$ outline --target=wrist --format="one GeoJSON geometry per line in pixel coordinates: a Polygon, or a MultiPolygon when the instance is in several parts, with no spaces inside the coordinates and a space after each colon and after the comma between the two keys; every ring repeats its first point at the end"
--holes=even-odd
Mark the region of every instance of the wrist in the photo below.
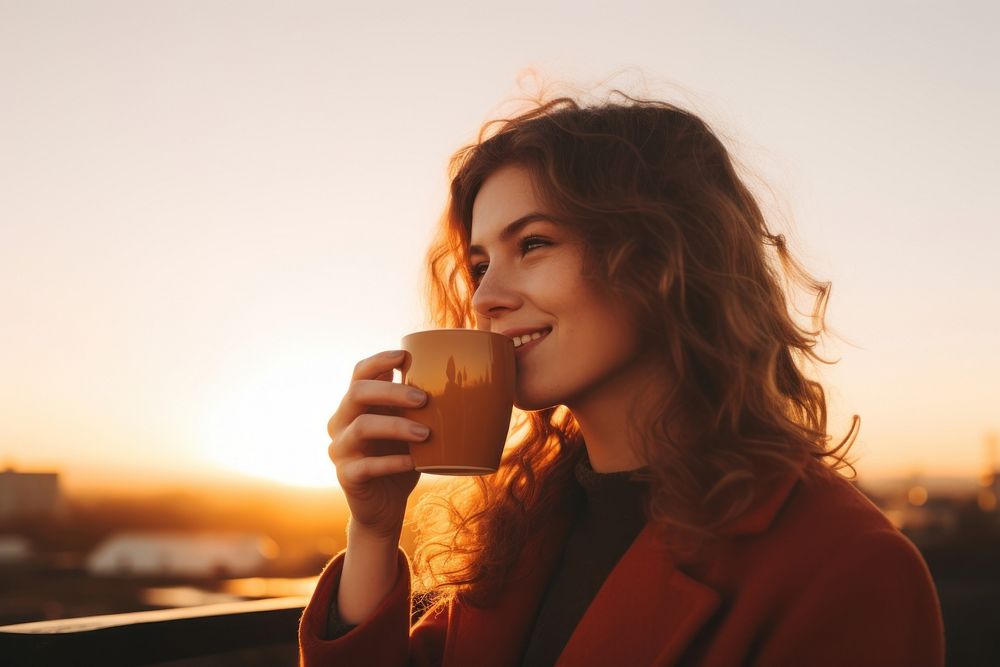
{"type": "Polygon", "coordinates": [[[347,536],[349,545],[352,542],[358,545],[362,545],[373,548],[387,548],[391,547],[393,551],[398,547],[401,535],[401,526],[387,531],[374,529],[368,527],[351,519],[348,524],[347,536]]]}
{"type": "Polygon", "coordinates": [[[400,575],[398,548],[398,536],[395,540],[383,534],[373,533],[360,526],[351,525],[348,530],[348,540],[337,598],[339,616],[346,623],[354,625],[361,623],[370,616],[396,583],[400,575]]]}

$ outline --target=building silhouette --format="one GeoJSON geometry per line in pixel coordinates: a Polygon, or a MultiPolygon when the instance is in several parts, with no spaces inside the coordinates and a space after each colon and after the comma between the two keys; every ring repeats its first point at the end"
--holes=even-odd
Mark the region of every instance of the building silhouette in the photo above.
{"type": "Polygon", "coordinates": [[[55,516],[62,508],[62,497],[58,472],[35,472],[27,473],[8,468],[0,472],[0,520],[7,520],[25,518],[42,518],[55,516]]]}

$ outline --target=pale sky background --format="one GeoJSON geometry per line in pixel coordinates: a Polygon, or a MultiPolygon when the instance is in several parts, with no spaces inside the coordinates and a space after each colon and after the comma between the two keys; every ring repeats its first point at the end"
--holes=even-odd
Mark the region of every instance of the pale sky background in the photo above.
{"type": "Polygon", "coordinates": [[[0,462],[26,469],[60,467],[71,486],[165,478],[207,479],[226,470],[291,482],[333,484],[325,427],[359,359],[398,346],[401,335],[424,326],[419,291],[423,254],[446,196],[446,159],[516,94],[527,70],[587,88],[624,69],[612,82],[634,93],[663,97],[701,113],[774,194],[762,202],[779,230],[793,225],[792,247],[817,277],[834,282],[827,320],[844,338],[824,348],[841,362],[822,374],[831,398],[830,431],[840,441],[855,412],[863,418],[855,453],[861,478],[901,474],[975,475],[983,470],[986,434],[1000,430],[1000,272],[998,254],[1000,9],[989,2],[632,2],[380,3],[348,8],[334,2],[100,1],[0,0],[0,462]]]}

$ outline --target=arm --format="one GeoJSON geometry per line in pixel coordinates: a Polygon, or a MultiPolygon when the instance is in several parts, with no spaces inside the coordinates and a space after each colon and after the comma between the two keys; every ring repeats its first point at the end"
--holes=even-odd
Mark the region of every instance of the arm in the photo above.
{"type": "Polygon", "coordinates": [[[391,590],[398,579],[400,570],[398,556],[399,535],[383,539],[372,535],[352,522],[349,527],[348,546],[344,556],[342,582],[338,589],[337,606],[340,617],[346,623],[354,625],[360,624],[372,613],[391,590]]]}
{"type": "Polygon", "coordinates": [[[399,350],[377,354],[357,363],[350,386],[327,425],[331,440],[328,450],[351,513],[347,550],[327,566],[300,623],[300,652],[302,665],[326,664],[405,665],[408,659],[409,599],[409,565],[398,546],[407,500],[420,477],[408,452],[408,443],[426,440],[429,430],[423,425],[398,415],[400,408],[419,406],[428,400],[424,392],[392,382],[394,368],[402,367],[409,353],[399,350]],[[358,626],[337,639],[329,639],[326,630],[330,607],[336,603],[341,620],[358,626]]]}
{"type": "Polygon", "coordinates": [[[300,667],[350,667],[354,665],[369,667],[400,667],[407,665],[426,667],[441,665],[443,657],[449,616],[446,610],[428,613],[410,631],[410,567],[404,552],[398,548],[394,554],[399,574],[394,584],[367,618],[351,630],[338,637],[328,639],[327,628],[330,606],[337,597],[344,569],[346,552],[341,552],[326,567],[306,608],[299,626],[300,667]]]}
{"type": "Polygon", "coordinates": [[[364,621],[348,633],[336,639],[327,639],[327,625],[329,609],[339,590],[345,563],[346,552],[341,552],[325,568],[301,619],[299,629],[300,667],[367,665],[375,667],[401,667],[408,664],[409,595],[410,591],[409,566],[405,556],[400,549],[394,555],[400,573],[392,587],[364,621]]]}

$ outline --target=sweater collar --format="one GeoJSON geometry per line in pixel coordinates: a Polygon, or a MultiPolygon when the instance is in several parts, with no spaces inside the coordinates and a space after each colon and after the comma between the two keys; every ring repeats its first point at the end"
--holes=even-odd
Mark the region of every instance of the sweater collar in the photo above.
{"type": "MultiPolygon", "coordinates": [[[[770,526],[799,480],[799,471],[806,461],[803,459],[799,468],[789,471],[784,471],[760,483],[758,498],[746,512],[721,528],[721,535],[732,537],[758,534],[766,531],[770,526]]],[[[575,478],[586,494],[590,503],[603,502],[608,496],[641,498],[648,489],[649,483],[640,475],[648,469],[644,467],[633,470],[607,473],[602,473],[594,471],[587,457],[583,455],[574,469],[575,478]]]]}

